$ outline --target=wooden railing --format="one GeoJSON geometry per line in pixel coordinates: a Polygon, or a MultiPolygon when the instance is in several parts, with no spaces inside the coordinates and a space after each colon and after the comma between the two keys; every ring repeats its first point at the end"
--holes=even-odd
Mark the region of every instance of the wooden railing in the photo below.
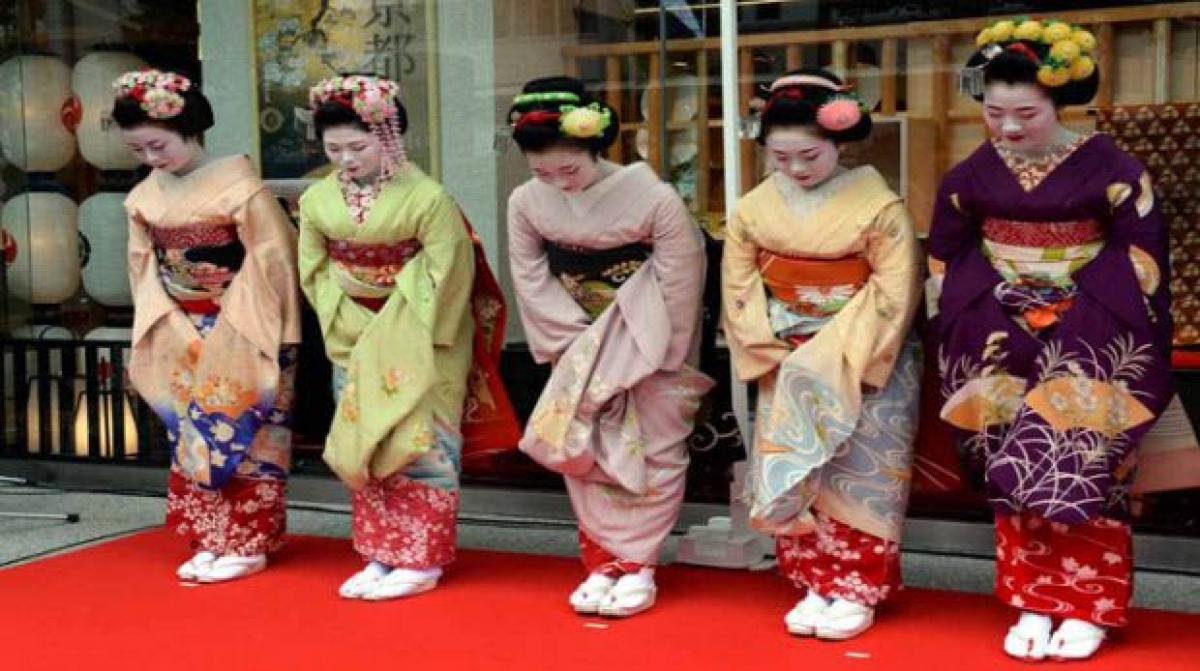
{"type": "MultiPolygon", "coordinates": [[[[563,48],[564,70],[577,76],[588,63],[602,62],[603,81],[595,84],[609,103],[620,110],[637,109],[638,95],[647,95],[647,120],[622,122],[622,133],[650,132],[646,161],[660,171],[664,164],[664,131],[695,126],[698,138],[695,208],[699,214],[719,217],[724,208],[716,181],[720,179],[721,157],[719,136],[709,131],[746,113],[756,85],[805,64],[804,54],[815,46],[823,58],[810,64],[828,67],[854,83],[860,74],[854,58],[858,44],[869,43],[878,50],[879,115],[898,115],[907,119],[910,151],[907,161],[907,198],[918,222],[927,221],[937,181],[952,161],[964,154],[958,147],[973,145],[983,138],[980,112],[971,102],[960,100],[953,89],[953,79],[980,29],[1003,16],[743,35],[738,41],[739,110],[719,112],[719,82],[715,75],[720,40],[716,37],[628,43],[576,45],[563,48]],[[693,62],[699,89],[698,113],[692,121],[662,124],[664,97],[663,55],[693,62]],[[780,67],[774,72],[755,72],[755,60],[764,53],[775,53],[780,67]],[[710,115],[709,99],[715,101],[710,115]]],[[[1195,89],[1172,93],[1172,80],[1177,73],[1194,77],[1199,66],[1195,54],[1173,44],[1179,30],[1196,31],[1194,20],[1200,18],[1200,2],[1183,2],[1056,13],[1053,17],[1092,28],[1100,45],[1096,58],[1103,77],[1094,105],[1105,106],[1118,102],[1164,102],[1200,99],[1195,89]],[[1142,58],[1153,76],[1149,95],[1123,96],[1122,88],[1139,89],[1147,82],[1122,82],[1117,75],[1119,63],[1142,58]],[[1147,32],[1150,43],[1120,52],[1117,38],[1127,32],[1147,32]],[[1187,73],[1172,72],[1181,61],[1187,73]]],[[[742,144],[742,192],[757,182],[762,172],[755,143],[746,139],[742,144]]],[[[1086,109],[1067,110],[1063,120],[1073,124],[1090,124],[1086,109]]],[[[627,159],[625,142],[618,142],[610,155],[617,162],[627,159]]]]}

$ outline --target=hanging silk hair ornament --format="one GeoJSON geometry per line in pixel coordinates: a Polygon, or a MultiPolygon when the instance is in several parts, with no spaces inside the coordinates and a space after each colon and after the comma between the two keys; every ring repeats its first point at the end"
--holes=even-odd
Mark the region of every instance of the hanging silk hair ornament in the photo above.
{"type": "Polygon", "coordinates": [[[395,102],[400,96],[400,85],[392,80],[366,75],[346,75],[323,80],[311,88],[309,94],[309,104],[313,110],[330,101],[351,109],[383,145],[386,157],[396,165],[402,165],[408,161],[399,119],[399,110],[395,102]]]}

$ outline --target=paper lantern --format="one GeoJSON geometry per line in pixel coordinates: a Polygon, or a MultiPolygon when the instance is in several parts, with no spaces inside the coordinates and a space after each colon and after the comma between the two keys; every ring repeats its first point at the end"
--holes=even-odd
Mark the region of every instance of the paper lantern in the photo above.
{"type": "Polygon", "coordinates": [[[128,71],[148,67],[144,61],[131,53],[123,52],[95,52],[85,56],[76,63],[72,76],[72,87],[79,101],[80,109],[80,123],[76,132],[80,151],[84,159],[101,170],[134,170],[138,165],[138,161],[124,145],[119,129],[111,119],[113,100],[112,82],[119,76],[128,71]]]}
{"type": "Polygon", "coordinates": [[[9,161],[26,172],[43,171],[53,172],[68,164],[75,155],[75,139],[73,131],[78,122],[78,105],[72,93],[70,69],[59,59],[40,55],[20,55],[0,64],[0,149],[9,161]]]}
{"type": "Polygon", "coordinates": [[[133,302],[129,281],[127,260],[128,222],[123,204],[127,194],[114,192],[101,192],[83,200],[78,209],[78,231],[84,251],[81,274],[84,290],[98,303],[108,306],[131,306],[133,302]]]}
{"type": "Polygon", "coordinates": [[[20,195],[8,201],[0,212],[0,220],[4,233],[4,251],[7,269],[8,292],[11,296],[37,304],[57,304],[69,298],[78,290],[80,283],[80,264],[77,208],[74,202],[61,194],[48,192],[33,192],[20,195]]]}

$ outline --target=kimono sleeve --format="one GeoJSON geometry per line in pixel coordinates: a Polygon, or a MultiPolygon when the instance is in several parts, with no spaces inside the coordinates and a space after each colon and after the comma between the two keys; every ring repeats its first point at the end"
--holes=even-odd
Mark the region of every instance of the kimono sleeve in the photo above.
{"type": "Polygon", "coordinates": [[[159,275],[159,268],[148,226],[136,205],[127,201],[126,206],[129,223],[128,258],[131,292],[135,302],[134,321],[132,332],[132,346],[136,346],[159,320],[172,311],[181,309],[166,293],[159,275]]]}
{"type": "Polygon", "coordinates": [[[463,319],[467,316],[474,277],[474,248],[460,210],[452,198],[439,187],[428,209],[424,211],[416,236],[422,246],[422,254],[428,258],[426,266],[432,286],[429,296],[419,297],[418,309],[430,326],[434,346],[454,346],[463,319]]]}
{"type": "Polygon", "coordinates": [[[328,338],[344,292],[332,275],[331,270],[331,261],[327,252],[325,236],[311,206],[306,207],[310,193],[301,199],[297,263],[301,289],[318,317],[322,333],[328,338]]]}
{"type": "Polygon", "coordinates": [[[726,228],[722,257],[721,276],[723,327],[738,377],[744,381],[753,381],[775,370],[792,349],[788,343],[776,337],[769,321],[765,287],[757,263],[758,247],[748,236],[746,215],[740,206],[726,228]]]}
{"type": "Polygon", "coordinates": [[[518,192],[510,198],[508,212],[509,263],[520,314],[530,352],[537,363],[554,362],[591,323],[591,319],[551,273],[540,235],[533,226],[524,210],[518,192]]]}
{"type": "Polygon", "coordinates": [[[286,214],[269,190],[264,187],[252,195],[234,215],[239,228],[239,236],[247,248],[247,252],[254,256],[265,290],[273,291],[278,299],[281,343],[294,344],[300,341],[299,322],[299,289],[297,285],[297,261],[296,232],[286,214]]]}
{"type": "Polygon", "coordinates": [[[871,267],[871,275],[864,290],[868,303],[863,314],[866,323],[856,326],[856,332],[873,334],[865,344],[870,348],[864,359],[867,363],[862,376],[864,384],[883,389],[887,382],[907,333],[920,296],[919,267],[919,253],[911,220],[903,203],[896,202],[883,209],[875,220],[867,246],[866,254],[871,267]]]}
{"type": "Polygon", "coordinates": [[[663,185],[662,189],[667,194],[657,205],[653,223],[653,251],[650,260],[663,295],[672,329],[672,342],[662,366],[666,370],[678,370],[688,356],[691,343],[699,322],[706,259],[701,234],[694,224],[682,201],[669,186],[663,185]]]}
{"type": "Polygon", "coordinates": [[[1140,164],[1129,157],[1126,173],[1137,178],[1114,183],[1107,189],[1113,217],[1109,243],[1122,247],[1137,279],[1138,286],[1145,300],[1156,339],[1161,348],[1169,348],[1172,329],[1171,324],[1168,262],[1169,254],[1168,232],[1156,203],[1151,177],[1140,164]]]}

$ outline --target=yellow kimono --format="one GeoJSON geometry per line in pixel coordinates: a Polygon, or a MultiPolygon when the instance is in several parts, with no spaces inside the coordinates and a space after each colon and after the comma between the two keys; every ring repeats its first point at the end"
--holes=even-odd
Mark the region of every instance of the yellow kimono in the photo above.
{"type": "Polygon", "coordinates": [[[811,195],[780,174],[773,175],[741,199],[726,234],[722,273],[725,332],[739,379],[758,382],[757,420],[747,485],[753,524],[775,534],[800,534],[812,530],[812,509],[879,538],[898,541],[906,505],[917,402],[918,367],[915,343],[905,342],[919,296],[919,255],[911,224],[903,204],[873,168],[862,167],[834,176],[811,195]]]}
{"type": "Polygon", "coordinates": [[[407,163],[397,176],[383,184],[362,225],[355,220],[340,189],[336,172],[310,187],[300,199],[301,228],[299,262],[302,288],[318,315],[328,355],[335,366],[335,377],[345,375],[336,412],[323,456],[340,478],[355,490],[398,473],[434,448],[438,435],[458,435],[471,360],[474,323],[468,304],[474,275],[473,246],[458,207],[441,186],[407,163]],[[399,255],[394,265],[365,264],[365,257],[377,254],[399,255]],[[364,264],[335,261],[338,254],[364,257],[364,264]],[[367,299],[378,301],[376,312],[362,304],[367,299]]]}

